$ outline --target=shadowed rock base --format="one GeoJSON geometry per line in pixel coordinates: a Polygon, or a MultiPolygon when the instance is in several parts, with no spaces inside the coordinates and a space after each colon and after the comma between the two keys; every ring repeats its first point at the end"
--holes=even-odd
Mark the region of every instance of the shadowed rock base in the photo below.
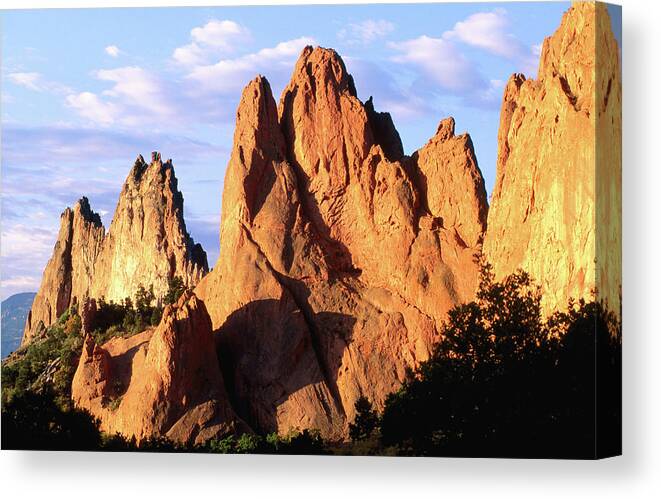
{"type": "Polygon", "coordinates": [[[127,437],[135,437],[137,441],[154,436],[165,436],[175,441],[187,444],[202,443],[212,438],[251,430],[234,413],[227,396],[223,379],[214,350],[211,323],[204,304],[191,292],[186,292],[176,304],[165,308],[159,327],[128,338],[114,338],[102,346],[96,345],[90,335],[86,336],[82,355],[72,384],[72,397],[76,407],[87,410],[101,421],[101,430],[111,433],[119,433],[127,437]]]}

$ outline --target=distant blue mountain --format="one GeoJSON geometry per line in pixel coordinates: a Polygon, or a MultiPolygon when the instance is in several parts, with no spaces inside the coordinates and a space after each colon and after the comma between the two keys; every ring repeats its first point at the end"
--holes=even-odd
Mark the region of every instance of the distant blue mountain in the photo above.
{"type": "Polygon", "coordinates": [[[1,355],[2,359],[6,358],[9,354],[16,350],[20,345],[27,316],[30,309],[36,293],[30,292],[14,294],[0,303],[1,321],[0,327],[1,347],[1,355]]]}

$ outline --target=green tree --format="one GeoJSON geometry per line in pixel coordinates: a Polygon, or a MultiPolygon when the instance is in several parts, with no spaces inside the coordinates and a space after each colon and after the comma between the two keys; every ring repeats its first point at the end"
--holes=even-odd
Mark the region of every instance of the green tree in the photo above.
{"type": "Polygon", "coordinates": [[[353,422],[349,424],[349,430],[350,438],[354,441],[364,440],[370,437],[379,424],[379,418],[377,413],[373,410],[371,402],[366,397],[362,396],[358,398],[355,404],[356,416],[353,422]]]}
{"type": "Polygon", "coordinates": [[[162,309],[159,307],[154,307],[151,314],[150,323],[153,326],[157,326],[160,322],[162,315],[162,309]]]}
{"type": "Polygon", "coordinates": [[[176,303],[181,296],[187,288],[184,283],[183,279],[179,276],[174,276],[168,280],[168,290],[165,296],[164,301],[164,305],[172,304],[176,303]]]}
{"type": "Polygon", "coordinates": [[[155,297],[152,284],[147,290],[143,285],[140,285],[135,295],[135,307],[138,314],[142,317],[143,323],[149,323],[152,311],[152,303],[155,301],[155,297]]]}

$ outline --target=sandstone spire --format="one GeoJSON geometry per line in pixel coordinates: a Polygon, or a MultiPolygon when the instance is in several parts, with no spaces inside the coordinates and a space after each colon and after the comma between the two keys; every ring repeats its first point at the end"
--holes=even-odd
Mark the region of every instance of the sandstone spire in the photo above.
{"type": "Polygon", "coordinates": [[[105,231],[99,216],[91,210],[88,199],[83,197],[72,208],[68,208],[61,214],[59,234],[52,255],[44,271],[41,284],[26,321],[22,343],[26,344],[42,326],[50,326],[73,302],[80,302],[89,292],[91,286],[94,263],[102,245],[105,231]]]}
{"type": "Polygon", "coordinates": [[[308,47],[303,51],[276,110],[268,83],[260,76],[245,88],[238,111],[233,150],[224,182],[220,261],[195,290],[207,306],[217,333],[222,367],[237,410],[256,430],[286,432],[292,428],[319,428],[326,437],[344,437],[358,397],[364,394],[380,408],[388,394],[400,385],[408,368],[427,358],[436,337],[436,326],[450,307],[472,296],[478,278],[473,258],[479,248],[486,215],[486,195],[468,136],[444,135],[412,158],[404,157],[399,137],[388,114],[376,112],[372,100],[363,105],[340,57],[332,50],[308,47]],[[427,177],[452,198],[448,203],[429,204],[420,180],[427,177]],[[449,156],[434,164],[432,147],[449,156]]]}
{"type": "Polygon", "coordinates": [[[475,247],[479,244],[486,229],[486,225],[488,208],[484,181],[478,166],[470,136],[466,133],[456,136],[454,119],[450,117],[440,122],[435,136],[415,154],[421,190],[427,202],[426,207],[431,215],[442,219],[444,227],[453,227],[457,236],[466,246],[475,247]]]}
{"type": "Polygon", "coordinates": [[[162,162],[158,153],[154,153],[149,165],[139,156],[127,178],[122,190],[110,229],[106,234],[99,215],[92,211],[87,198],[82,198],[73,208],[65,210],[61,217],[61,227],[52,257],[45,268],[40,288],[26,322],[23,343],[28,341],[42,324],[49,327],[68,308],[75,303],[81,303],[87,297],[118,301],[134,295],[140,285],[147,287],[153,285],[156,297],[162,297],[167,291],[169,278],[180,275],[186,285],[193,287],[208,270],[206,254],[200,245],[195,243],[187,232],[183,216],[183,197],[177,187],[177,182],[171,161],[162,162]]]}
{"type": "Polygon", "coordinates": [[[169,277],[180,276],[188,287],[195,285],[208,270],[206,254],[199,244],[195,244],[187,231],[183,216],[183,197],[178,188],[171,159],[163,163],[159,153],[153,153],[151,164],[146,164],[140,155],[136,161],[123,186],[111,225],[104,241],[103,247],[95,263],[95,275],[90,295],[94,297],[104,296],[106,300],[120,301],[129,296],[133,296],[140,284],[146,287],[153,285],[155,296],[160,297],[167,293],[169,277]]]}
{"type": "Polygon", "coordinates": [[[230,393],[237,404],[236,409],[254,428],[264,431],[317,428],[327,435],[338,436],[342,433],[343,420],[315,348],[312,324],[301,308],[284,272],[301,264],[312,273],[321,272],[325,265],[318,249],[308,235],[298,199],[297,178],[284,158],[284,141],[278,125],[276,109],[269,85],[265,78],[259,76],[244,89],[238,111],[233,150],[225,177],[221,229],[221,255],[213,271],[202,280],[195,291],[206,304],[218,335],[221,360],[230,393]]]}
{"type": "Polygon", "coordinates": [[[506,86],[501,115],[496,185],[493,193],[484,248],[486,258],[493,263],[497,279],[522,267],[542,286],[545,313],[565,307],[570,297],[590,299],[594,287],[612,311],[619,313],[620,304],[621,234],[621,81],[618,48],[612,32],[606,5],[579,1],[566,12],[557,31],[544,41],[537,80],[527,80],[521,75],[513,75],[506,86]]]}

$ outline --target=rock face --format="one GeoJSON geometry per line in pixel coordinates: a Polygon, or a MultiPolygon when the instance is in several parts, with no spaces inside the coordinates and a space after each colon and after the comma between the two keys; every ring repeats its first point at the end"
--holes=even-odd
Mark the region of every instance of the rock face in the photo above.
{"type": "Polygon", "coordinates": [[[91,294],[94,298],[103,296],[108,300],[119,301],[134,294],[140,284],[146,287],[153,285],[156,297],[164,296],[168,289],[168,279],[174,276],[180,276],[186,286],[194,286],[208,270],[206,255],[200,244],[195,244],[187,232],[183,216],[183,197],[177,186],[177,182],[171,160],[163,163],[159,154],[154,152],[151,164],[146,164],[140,155],[136,161],[123,186],[111,225],[95,264],[95,272],[103,277],[94,279],[91,294]]]}
{"type": "Polygon", "coordinates": [[[117,433],[140,440],[154,436],[165,436],[175,441],[187,444],[201,443],[211,438],[248,431],[248,427],[235,415],[224,388],[224,383],[215,353],[210,320],[204,305],[195,295],[187,291],[176,304],[165,307],[162,320],[158,327],[128,338],[115,337],[103,346],[96,345],[90,335],[86,336],[83,352],[72,385],[72,398],[76,406],[87,410],[101,421],[101,430],[111,433],[117,433]]]}
{"type": "Polygon", "coordinates": [[[484,247],[485,256],[493,263],[497,279],[521,267],[528,272],[542,285],[544,311],[548,313],[566,307],[569,297],[590,299],[593,288],[613,312],[620,312],[621,259],[621,80],[618,49],[605,5],[579,1],[566,12],[558,31],[544,41],[537,80],[527,80],[521,75],[512,75],[506,87],[500,121],[496,184],[493,192],[484,247]]]}
{"type": "Polygon", "coordinates": [[[380,409],[388,395],[405,379],[406,369],[427,358],[437,337],[437,326],[449,308],[473,296],[477,280],[477,268],[473,258],[479,248],[485,226],[487,206],[483,181],[468,136],[455,137],[453,122],[445,120],[430,143],[411,157],[404,156],[401,142],[388,113],[376,113],[371,100],[364,104],[358,99],[352,79],[338,55],[332,50],[307,47],[302,53],[277,109],[267,80],[259,76],[245,88],[237,114],[234,146],[224,182],[220,257],[213,271],[202,280],[195,291],[208,307],[216,334],[221,363],[235,409],[255,430],[286,432],[293,428],[318,428],[329,438],[344,438],[358,396],[365,395],[380,409]],[[427,196],[428,184],[446,197],[427,196]]]}
{"type": "Polygon", "coordinates": [[[167,293],[169,277],[180,276],[186,285],[194,286],[208,270],[206,254],[199,244],[195,244],[188,234],[183,217],[183,198],[178,188],[171,161],[162,164],[159,153],[154,153],[151,164],[147,165],[141,155],[136,161],[123,187],[111,226],[106,234],[99,215],[92,211],[87,199],[83,198],[71,209],[66,209],[61,218],[61,227],[52,257],[45,270],[40,287],[25,325],[23,344],[29,341],[41,323],[48,327],[73,303],[82,304],[86,298],[103,298],[117,302],[134,295],[139,285],[153,285],[157,298],[167,293]]]}
{"type": "Polygon", "coordinates": [[[53,253],[44,271],[42,281],[27,318],[23,335],[22,344],[26,344],[41,327],[51,325],[75,301],[79,300],[89,293],[96,259],[102,247],[105,231],[98,214],[92,212],[87,198],[83,197],[75,205],[73,209],[68,208],[62,213],[60,229],[53,253]]]}

